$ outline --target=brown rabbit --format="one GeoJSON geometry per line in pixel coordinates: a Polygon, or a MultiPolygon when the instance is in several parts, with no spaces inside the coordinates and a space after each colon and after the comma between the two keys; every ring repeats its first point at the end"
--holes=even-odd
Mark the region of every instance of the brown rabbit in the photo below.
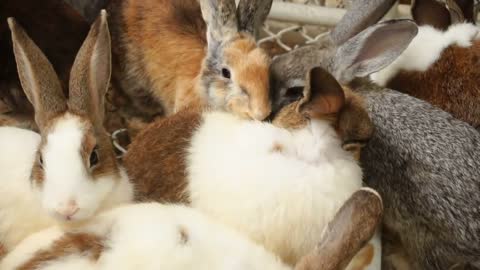
{"type": "Polygon", "coordinates": [[[169,115],[188,107],[202,107],[208,105],[216,109],[232,112],[243,117],[263,120],[270,114],[271,108],[269,92],[269,58],[265,52],[257,46],[255,40],[256,30],[265,19],[270,9],[272,0],[241,0],[237,9],[234,0],[114,0],[110,5],[114,60],[114,77],[122,90],[128,94],[146,116],[161,114],[169,115]]]}
{"type": "Polygon", "coordinates": [[[309,86],[302,89],[303,97],[276,112],[271,123],[246,120],[225,112],[209,111],[202,113],[186,110],[151,124],[134,139],[124,159],[124,163],[137,192],[136,199],[140,201],[184,202],[243,232],[278,255],[286,262],[293,265],[314,246],[313,235],[322,231],[328,221],[345,199],[362,186],[362,172],[356,160],[342,146],[355,152],[371,137],[373,128],[366,112],[361,106],[361,102],[353,93],[344,90],[332,76],[320,68],[313,68],[308,75],[309,86]],[[243,222],[246,220],[262,220],[262,222],[243,222]],[[299,231],[290,228],[304,228],[299,231]]]}
{"type": "Polygon", "coordinates": [[[480,126],[480,59],[480,40],[478,34],[480,29],[474,25],[473,8],[473,0],[459,1],[448,0],[445,4],[432,0],[416,0],[412,8],[412,13],[416,23],[420,25],[418,34],[402,55],[388,67],[372,76],[375,81],[381,85],[413,96],[426,101],[450,113],[457,118],[466,122],[477,128],[480,126]]]}
{"type": "Polygon", "coordinates": [[[38,130],[33,120],[33,108],[26,97],[21,87],[18,77],[15,60],[13,53],[11,37],[7,23],[7,17],[15,17],[35,41],[51,62],[61,82],[65,94],[67,94],[70,70],[77,52],[88,33],[89,25],[78,13],[62,0],[1,0],[0,5],[0,77],[0,100],[7,109],[0,116],[0,125],[15,125],[38,130]]]}

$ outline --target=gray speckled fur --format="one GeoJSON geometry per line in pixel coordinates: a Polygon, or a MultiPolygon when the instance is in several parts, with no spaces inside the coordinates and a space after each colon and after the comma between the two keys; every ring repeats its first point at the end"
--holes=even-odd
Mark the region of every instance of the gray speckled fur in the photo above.
{"type": "Polygon", "coordinates": [[[360,90],[366,101],[368,111],[376,128],[374,136],[362,153],[362,165],[365,171],[365,184],[378,190],[384,199],[385,211],[385,226],[399,235],[409,257],[416,261],[414,269],[447,269],[457,263],[480,261],[480,135],[474,128],[425,102],[393,90],[372,91],[376,86],[365,84],[360,90]]]}

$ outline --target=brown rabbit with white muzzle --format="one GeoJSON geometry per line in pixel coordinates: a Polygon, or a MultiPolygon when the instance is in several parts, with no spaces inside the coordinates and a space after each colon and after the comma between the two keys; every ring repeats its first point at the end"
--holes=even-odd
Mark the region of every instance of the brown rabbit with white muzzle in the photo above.
{"type": "Polygon", "coordinates": [[[170,115],[188,107],[197,107],[210,106],[216,109],[232,112],[239,116],[263,121],[270,113],[271,109],[269,91],[269,68],[270,60],[266,53],[255,44],[256,30],[265,19],[270,9],[272,0],[240,1],[237,9],[234,0],[114,0],[110,5],[114,60],[114,79],[118,82],[120,87],[137,105],[138,109],[148,116],[163,114],[170,115]]]}
{"type": "Polygon", "coordinates": [[[428,102],[477,128],[480,127],[480,51],[480,29],[475,25],[474,0],[449,0],[443,3],[432,0],[415,0],[412,9],[413,18],[419,26],[418,34],[406,50],[401,54],[399,58],[384,69],[372,75],[373,80],[381,85],[410,95],[428,102]]]}
{"type": "Polygon", "coordinates": [[[40,134],[28,130],[10,127],[0,127],[0,178],[1,184],[0,195],[0,242],[8,251],[30,234],[58,223],[67,228],[78,226],[87,221],[100,212],[132,200],[133,194],[132,187],[124,171],[117,162],[109,136],[103,126],[104,108],[104,97],[107,90],[111,71],[110,39],[105,11],[103,11],[92,27],[73,64],[70,80],[68,101],[64,96],[59,79],[47,58],[28,36],[21,26],[11,17],[8,22],[12,33],[13,46],[20,79],[23,88],[35,111],[35,120],[40,130],[40,134]]]}

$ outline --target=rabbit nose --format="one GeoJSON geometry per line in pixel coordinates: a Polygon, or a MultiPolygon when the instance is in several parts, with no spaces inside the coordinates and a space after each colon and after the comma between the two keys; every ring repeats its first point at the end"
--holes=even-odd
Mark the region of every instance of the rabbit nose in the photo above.
{"type": "Polygon", "coordinates": [[[268,110],[264,109],[258,109],[254,110],[251,116],[253,119],[257,120],[262,121],[267,118],[270,114],[271,110],[269,108],[268,110]]]}
{"type": "Polygon", "coordinates": [[[62,205],[56,209],[57,214],[58,214],[64,217],[68,220],[71,220],[74,215],[79,211],[79,208],[77,204],[74,200],[70,200],[66,205],[62,205]]]}

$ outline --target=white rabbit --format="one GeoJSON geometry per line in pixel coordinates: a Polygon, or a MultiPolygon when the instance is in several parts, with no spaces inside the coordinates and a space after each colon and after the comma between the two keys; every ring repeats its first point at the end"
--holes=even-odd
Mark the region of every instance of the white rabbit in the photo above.
{"type": "Polygon", "coordinates": [[[75,60],[71,74],[68,102],[63,95],[59,80],[52,66],[40,50],[12,17],[8,20],[12,33],[12,37],[19,75],[24,90],[35,109],[35,119],[42,134],[11,127],[0,127],[0,182],[0,243],[7,252],[29,234],[57,223],[70,227],[76,226],[88,220],[98,212],[132,200],[133,194],[132,187],[125,172],[117,163],[111,142],[103,126],[104,96],[109,82],[111,65],[110,52],[110,42],[105,12],[103,11],[91,29],[75,60]]]}
{"type": "MultiPolygon", "coordinates": [[[[156,270],[160,269],[179,270],[195,269],[202,270],[238,270],[243,269],[256,270],[288,270],[293,268],[282,263],[280,259],[235,230],[214,221],[199,211],[184,206],[153,203],[146,203],[119,207],[100,215],[91,223],[75,232],[64,233],[57,228],[51,228],[31,236],[24,241],[0,263],[0,269],[5,270],[22,269],[26,270],[95,269],[123,269],[156,270]]],[[[337,213],[322,236],[317,248],[312,250],[296,265],[295,270],[305,269],[328,270],[341,269],[371,236],[381,219],[382,209],[381,199],[375,192],[365,189],[354,193],[337,213]]],[[[314,238],[320,240],[320,234],[314,238]]]]}

